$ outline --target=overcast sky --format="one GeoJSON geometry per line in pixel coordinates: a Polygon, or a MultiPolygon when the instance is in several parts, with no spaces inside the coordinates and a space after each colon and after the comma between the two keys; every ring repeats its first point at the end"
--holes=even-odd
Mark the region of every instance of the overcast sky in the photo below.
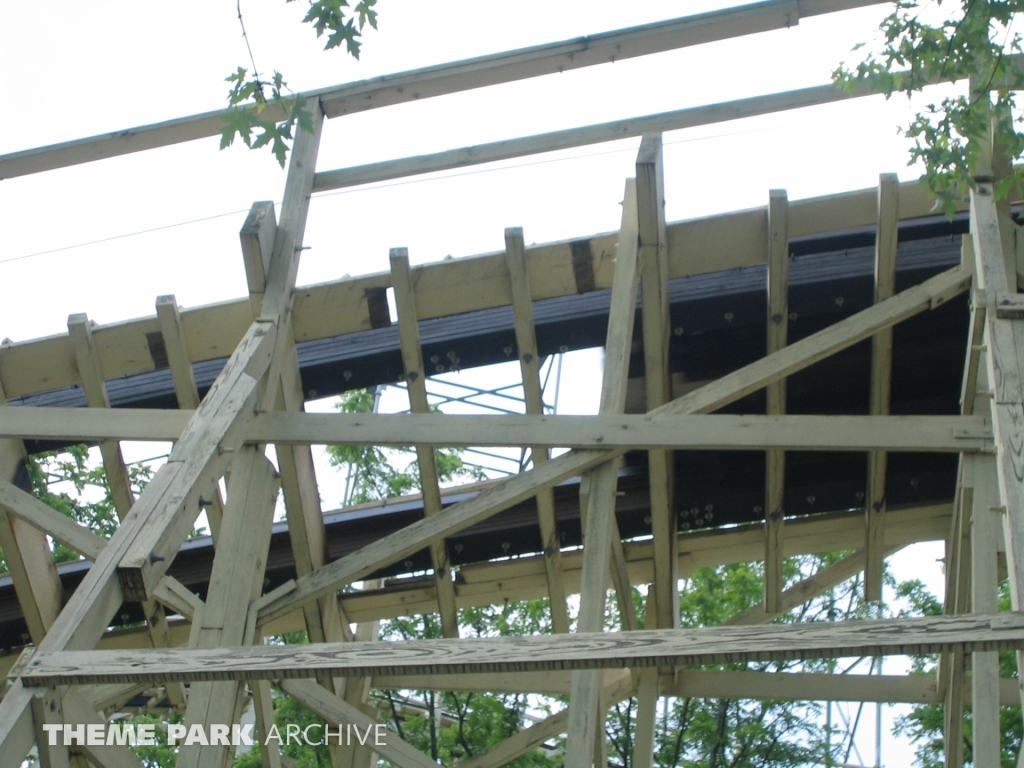
{"type": "MultiPolygon", "coordinates": [[[[214,138],[0,183],[4,236],[0,241],[0,336],[20,341],[65,331],[68,313],[86,312],[101,324],[153,313],[155,296],[173,292],[184,307],[240,297],[246,288],[237,232],[253,200],[280,200],[284,175],[268,152],[254,154],[240,146],[221,153],[214,138]]],[[[333,119],[326,126],[318,167],[322,170],[825,83],[856,42],[870,41],[889,5],[804,20],[794,28],[333,119]]],[[[183,0],[172,5],[124,0],[0,2],[0,63],[6,76],[0,154],[219,108],[226,102],[225,76],[248,61],[233,1],[183,0]]],[[[312,203],[299,282],[305,284],[387,269],[388,248],[407,245],[413,263],[502,250],[504,227],[523,226],[528,244],[617,229],[623,181],[632,173],[637,139],[319,196],[312,203]]],[[[265,74],[279,68],[296,91],[725,7],[725,2],[562,0],[531,2],[424,3],[413,0],[379,0],[380,31],[367,34],[359,63],[338,51],[324,53],[309,27],[299,24],[305,3],[243,0],[242,9],[257,64],[265,74]]],[[[792,199],[873,186],[881,172],[897,172],[904,181],[921,173],[906,165],[907,145],[895,132],[912,111],[906,100],[873,98],[665,134],[666,196],[670,221],[765,204],[769,188],[786,188],[792,199]]],[[[907,752],[887,745],[887,764],[907,764],[907,752]]]]}

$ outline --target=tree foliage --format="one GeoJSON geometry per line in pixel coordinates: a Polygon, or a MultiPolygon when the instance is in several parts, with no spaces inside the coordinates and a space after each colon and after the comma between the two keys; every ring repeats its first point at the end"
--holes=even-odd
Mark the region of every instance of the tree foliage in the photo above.
{"type": "MultiPolygon", "coordinates": [[[[346,496],[342,503],[348,505],[401,496],[414,492],[420,487],[419,470],[414,450],[409,447],[385,449],[378,446],[348,445],[334,445],[327,448],[328,457],[331,465],[346,474],[346,496]]],[[[481,471],[464,463],[458,448],[442,448],[435,451],[439,479],[443,483],[486,479],[481,471]]],[[[349,391],[342,395],[337,406],[338,410],[348,413],[368,413],[374,410],[375,394],[368,389],[349,391]]]]}
{"type": "MultiPolygon", "coordinates": [[[[834,73],[834,81],[850,90],[864,85],[889,97],[897,93],[912,95],[928,85],[944,81],[959,81],[971,84],[926,105],[899,130],[913,141],[909,163],[923,162],[927,186],[938,198],[946,214],[951,216],[972,185],[989,143],[994,114],[996,151],[1008,160],[1018,159],[1024,151],[1024,140],[1012,130],[1018,118],[1013,88],[1024,86],[1024,72],[1011,55],[1021,53],[1022,36],[1013,26],[1024,10],[1023,0],[936,0],[924,4],[916,0],[898,0],[881,24],[879,41],[875,45],[859,44],[855,50],[863,52],[863,60],[851,67],[842,64],[834,73]]],[[[1019,173],[1000,178],[996,195],[1004,196],[1022,180],[1019,173]]]]}
{"type": "MultiPolygon", "coordinates": [[[[268,145],[279,163],[284,168],[286,156],[296,130],[312,131],[312,113],[306,108],[304,99],[290,90],[282,74],[276,70],[268,77],[259,72],[245,28],[241,7],[241,0],[237,0],[238,17],[249,54],[251,69],[240,66],[224,80],[231,85],[228,95],[228,110],[224,113],[220,149],[231,147],[236,137],[252,150],[268,145]]],[[[343,46],[350,56],[359,59],[362,33],[367,26],[377,29],[376,0],[357,0],[353,6],[346,0],[310,0],[309,9],[302,21],[311,25],[319,38],[326,36],[324,49],[329,50],[343,46]]]]}

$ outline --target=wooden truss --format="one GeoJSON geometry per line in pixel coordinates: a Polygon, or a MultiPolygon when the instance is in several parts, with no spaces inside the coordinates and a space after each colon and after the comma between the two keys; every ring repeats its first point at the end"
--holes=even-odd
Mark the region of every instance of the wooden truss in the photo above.
{"type": "MultiPolygon", "coordinates": [[[[152,317],[101,327],[72,314],[67,335],[0,347],[0,401],[80,384],[88,409],[0,408],[0,537],[32,646],[12,665],[0,707],[0,768],[19,766],[35,744],[46,767],[91,761],[104,768],[141,765],[126,747],[53,747],[39,737],[47,723],[97,723],[139,691],[158,684],[190,723],[236,723],[245,699],[251,697],[260,729],[272,718],[271,685],[277,685],[331,723],[373,724],[364,704],[369,687],[569,693],[569,707],[463,764],[498,767],[558,734],[568,733],[566,766],[590,768],[601,738],[603,710],[629,696],[639,697],[636,766],[651,766],[655,706],[660,695],[946,703],[948,766],[962,761],[962,706],[974,706],[976,767],[998,766],[998,707],[1019,700],[1015,684],[998,678],[997,650],[1024,651],[1024,300],[1017,292],[1019,241],[1008,206],[994,201],[988,173],[971,196],[962,264],[896,291],[898,223],[928,215],[933,207],[920,187],[882,175],[878,189],[790,203],[784,191],[771,191],[766,207],[682,222],[665,222],[660,132],[864,95],[825,86],[364,166],[316,172],[324,118],[797,24],[803,17],[871,4],[880,0],[770,0],[723,11],[391,76],[306,94],[315,129],[295,138],[281,210],[255,202],[240,236],[250,296],[214,306],[180,310],[172,296],[159,297],[152,317]],[[577,241],[526,247],[521,229],[505,231],[506,252],[410,268],[404,248],[391,251],[391,271],[294,291],[307,213],[314,192],[642,134],[635,177],[625,181],[621,230],[577,241]],[[767,268],[767,356],[673,398],[670,361],[669,280],[763,263],[767,268]],[[418,321],[503,306],[511,306],[526,406],[523,416],[451,416],[429,413],[418,321]],[[314,444],[416,445],[424,517],[339,558],[330,559],[310,447],[314,444]],[[306,414],[296,344],[391,324],[380,300],[393,287],[410,415],[306,414]],[[601,289],[611,290],[600,414],[584,417],[543,415],[533,302],[601,289]],[[893,326],[970,291],[970,324],[960,415],[889,416],[893,326]],[[858,226],[875,229],[874,305],[791,343],[787,332],[790,243],[799,238],[858,226]],[[773,626],[770,621],[863,571],[868,598],[880,599],[883,559],[909,543],[947,540],[947,615],[927,619],[773,626]],[[764,524],[679,534],[671,452],[696,449],[766,451],[764,524]],[[98,443],[121,524],[107,541],[44,505],[15,483],[26,439],[98,443]],[[789,519],[783,506],[787,450],[867,452],[864,510],[789,519]],[[763,559],[767,583],[763,603],[720,628],[679,629],[677,580],[698,566],[763,559]],[[870,416],[786,415],[786,378],[866,339],[872,344],[870,416]],[[543,551],[534,557],[467,564],[453,581],[446,539],[516,504],[535,499],[543,551]],[[943,653],[939,675],[850,677],[694,670],[687,667],[733,661],[910,653],[943,653]],[[465,445],[530,447],[533,467],[447,504],[438,484],[434,448],[465,445]],[[887,508],[887,456],[896,452],[945,452],[960,457],[954,504],[887,508]],[[550,596],[552,636],[480,641],[459,640],[458,608],[550,596]],[[646,450],[652,541],[623,541],[615,517],[620,458],[629,450],[646,450]],[[216,547],[208,599],[204,601],[167,573],[202,509],[208,513],[216,547]],[[110,409],[108,380],[169,367],[179,410],[110,409]],[[119,446],[121,440],[175,441],[169,459],[137,499],[131,492],[119,446]],[[297,578],[267,593],[263,587],[275,500],[282,491],[297,578]],[[439,612],[446,639],[379,647],[374,622],[398,614],[439,612]],[[355,594],[339,590],[428,548],[434,573],[429,583],[355,594]],[[560,547],[553,487],[580,476],[583,552],[560,547]],[[861,541],[854,554],[794,586],[782,583],[783,557],[848,548],[861,541]],[[92,566],[66,602],[47,536],[80,553],[92,566]],[[624,413],[636,320],[642,325],[646,414],[624,413]],[[715,412],[758,390],[767,390],[767,413],[736,415],[715,412]],[[192,364],[227,356],[229,360],[201,400],[192,364]],[[110,629],[123,602],[143,604],[146,628],[110,629]],[[630,588],[650,584],[647,630],[637,631],[630,588]],[[997,612],[996,587],[1001,556],[1008,573],[1014,612],[997,612]],[[609,585],[619,601],[623,632],[602,632],[609,585]],[[309,646],[264,646],[263,635],[303,629],[309,646]],[[569,634],[569,594],[581,595],[576,634],[569,634]],[[974,669],[967,692],[966,655],[974,669]],[[274,444],[277,469],[264,454],[274,444]]],[[[0,157],[1,179],[215,135],[219,112],[0,157]]],[[[400,768],[433,764],[391,733],[376,753],[400,768]]],[[[231,751],[220,745],[182,747],[181,765],[225,766],[231,751]]],[[[374,766],[373,752],[340,746],[332,757],[337,766],[374,766]]],[[[264,764],[279,767],[280,755],[264,748],[264,764]]]]}

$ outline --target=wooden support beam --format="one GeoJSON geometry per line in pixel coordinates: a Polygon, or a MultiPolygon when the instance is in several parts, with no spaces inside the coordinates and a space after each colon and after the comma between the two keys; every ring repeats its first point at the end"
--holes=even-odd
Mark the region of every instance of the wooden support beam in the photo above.
{"type": "MultiPolygon", "coordinates": [[[[752,209],[667,224],[670,276],[674,278],[766,263],[765,209],[752,209]]],[[[503,252],[423,265],[418,271],[417,307],[421,320],[509,305],[508,274],[503,252]]],[[[390,274],[378,273],[309,286],[295,295],[294,334],[298,341],[322,339],[373,328],[365,293],[390,287],[390,274]],[[334,308],[330,313],[321,310],[327,303],[334,308]]],[[[9,398],[77,385],[78,376],[70,343],[66,335],[5,345],[0,350],[0,378],[9,398]]],[[[249,297],[181,311],[181,317],[191,359],[195,363],[229,356],[247,329],[252,317],[249,297]]],[[[875,224],[877,219],[877,188],[873,188],[790,202],[790,238],[794,238],[875,224]]],[[[148,335],[160,329],[155,317],[97,327],[93,331],[105,376],[114,377],[155,370],[148,335]]],[[[527,250],[527,262],[535,301],[578,293],[572,265],[579,249],[567,241],[530,246],[527,250]]],[[[615,250],[616,232],[572,239],[575,243],[586,242],[596,290],[610,288],[614,265],[601,255],[615,250]]],[[[900,185],[900,211],[904,220],[933,214],[934,205],[925,188],[915,180],[900,185]]]]}
{"type": "MultiPolygon", "coordinates": [[[[4,511],[0,510],[0,543],[30,637],[24,639],[39,644],[61,610],[63,599],[63,588],[53,560],[53,554],[45,534],[4,511]]],[[[9,481],[23,480],[26,454],[23,442],[19,439],[0,439],[0,480],[9,481]]],[[[2,383],[0,381],[0,416],[10,410],[2,383]]]]}
{"type": "Polygon", "coordinates": [[[418,674],[446,674],[680,666],[859,656],[945,653],[962,647],[966,652],[1012,650],[1024,647],[1024,620],[1019,613],[1003,613],[888,620],[777,624],[755,627],[733,627],[514,637],[430,640],[387,643],[385,654],[377,643],[354,643],[144,650],[48,651],[41,648],[32,653],[30,665],[19,672],[22,685],[42,686],[158,680],[207,681],[255,679],[307,679],[318,675],[347,676],[418,674]]]}
{"type": "MultiPolygon", "coordinates": [[[[409,71],[314,91],[304,96],[319,97],[330,117],[595,65],[795,25],[804,17],[875,4],[881,0],[772,0],[686,17],[409,71]]],[[[220,134],[225,109],[0,156],[0,180],[188,141],[220,134]]],[[[282,118],[271,105],[266,119],[282,118]]]]}
{"type": "MultiPolygon", "coordinates": [[[[996,458],[1003,527],[1012,605],[1015,610],[1021,610],[1024,599],[1024,462],[1021,457],[1021,435],[1024,430],[1024,393],[1021,373],[1024,368],[1024,352],[1018,339],[1024,337],[1024,323],[1018,318],[1024,316],[1013,309],[1020,305],[1015,283],[1010,282],[1003,253],[998,217],[991,184],[980,184],[971,194],[971,234],[976,264],[977,299],[985,302],[984,354],[996,443],[996,458]]],[[[1024,653],[1017,652],[1018,668],[1024,668],[1024,653]]]]}
{"type": "MultiPolygon", "coordinates": [[[[297,253],[301,245],[323,113],[316,106],[313,133],[299,132],[293,150],[286,184],[284,214],[277,234],[263,307],[264,316],[252,324],[186,428],[165,465],[156,474],[38,646],[42,650],[88,649],[95,646],[124,600],[148,600],[187,535],[199,510],[199,492],[217,479],[243,443],[245,427],[253,415],[258,395],[258,381],[270,366],[280,324],[289,309],[297,268],[297,253]]],[[[30,703],[20,681],[14,681],[0,704],[0,722],[20,723],[30,703]]],[[[19,762],[23,757],[21,736],[0,728],[0,753],[9,753],[19,762]]]]}
{"type": "MultiPolygon", "coordinates": [[[[439,540],[535,495],[538,489],[553,485],[621,455],[622,450],[605,451],[573,451],[532,470],[513,476],[469,500],[450,506],[437,515],[412,524],[295,582],[290,582],[260,599],[259,612],[261,624],[287,614],[299,606],[370,574],[382,566],[412,554],[428,543],[439,540]]],[[[940,274],[882,303],[835,324],[653,411],[648,417],[657,419],[663,415],[708,413],[873,335],[878,330],[936,306],[966,290],[971,280],[970,274],[958,268],[940,274]]]]}
{"type": "MultiPolygon", "coordinates": [[[[520,731],[470,759],[460,763],[460,768],[498,768],[530,752],[556,736],[566,732],[569,719],[569,709],[564,709],[520,731]]],[[[610,679],[606,679],[600,695],[605,708],[611,707],[635,694],[631,675],[617,673],[610,679]]]]}
{"type": "MultiPolygon", "coordinates": [[[[430,411],[426,387],[426,375],[423,363],[415,295],[415,287],[406,248],[397,248],[390,251],[390,262],[406,387],[412,413],[426,414],[430,411]]],[[[455,601],[455,591],[446,542],[442,539],[430,543],[430,553],[443,632],[446,638],[459,637],[458,616],[455,601]]],[[[436,456],[433,448],[417,445],[416,450],[425,517],[436,516],[442,509],[436,456]]]]}
{"type": "MultiPolygon", "coordinates": [[[[84,313],[69,315],[68,322],[69,337],[73,347],[83,390],[88,407],[110,409],[110,404],[88,317],[84,313]]],[[[100,448],[109,491],[118,517],[122,520],[130,511],[135,501],[127,469],[118,443],[114,441],[101,441],[100,448]]]]}
{"type": "MultiPolygon", "coordinates": [[[[277,474],[260,449],[247,447],[240,450],[231,470],[223,526],[223,540],[214,557],[207,600],[193,629],[189,645],[198,648],[252,645],[254,627],[247,624],[249,604],[262,590],[275,506],[280,484],[277,474]]],[[[185,718],[185,725],[231,724],[233,720],[240,681],[192,683],[185,718]]],[[[231,754],[230,746],[182,746],[177,763],[182,768],[222,768],[231,754]]]]}
{"type": "MultiPolygon", "coordinates": [[[[540,379],[540,359],[537,346],[532,303],[532,293],[526,263],[524,238],[521,227],[505,229],[506,259],[508,264],[517,349],[523,385],[525,409],[527,414],[544,415],[543,392],[540,379]]],[[[561,570],[561,543],[556,523],[553,490],[549,488],[541,491],[535,498],[546,567],[552,627],[557,634],[569,632],[568,608],[561,570]]],[[[548,448],[534,445],[530,447],[533,465],[537,466],[549,460],[548,448]]]]}
{"type": "MultiPolygon", "coordinates": [[[[653,410],[671,400],[669,285],[668,249],[665,216],[664,172],[661,133],[643,136],[636,161],[636,175],[639,249],[638,254],[642,301],[641,311],[644,349],[646,410],[653,410]]],[[[673,628],[679,626],[678,605],[678,559],[676,549],[678,527],[674,504],[674,464],[671,452],[663,450],[648,451],[648,469],[654,567],[654,580],[648,590],[644,628],[673,628]]],[[[635,768],[652,768],[658,690],[658,671],[651,668],[639,672],[637,724],[634,739],[635,768]]]]}
{"type": "MultiPolygon", "coordinates": [[[[644,351],[646,411],[652,411],[671,400],[671,369],[669,355],[669,344],[671,337],[668,290],[669,285],[668,248],[665,219],[664,178],[661,134],[648,134],[642,139],[636,162],[636,176],[639,248],[638,256],[642,298],[642,322],[644,351]]],[[[677,559],[675,549],[677,526],[674,504],[674,475],[672,452],[663,450],[650,450],[648,460],[652,534],[655,550],[655,576],[652,593],[657,611],[647,611],[648,628],[653,628],[655,619],[659,628],[678,627],[678,575],[675,568],[677,559]]]]}
{"type": "MultiPolygon", "coordinates": [[[[277,443],[276,450],[289,532],[289,537],[297,575],[303,576],[323,566],[326,561],[326,538],[318,484],[310,445],[277,443]]],[[[258,316],[265,297],[277,232],[275,209],[272,202],[258,202],[253,204],[240,232],[240,239],[253,315],[258,316]]],[[[273,406],[277,412],[301,414],[304,408],[303,392],[292,323],[288,322],[282,332],[285,336],[274,355],[279,357],[277,393],[273,406]]],[[[309,642],[337,642],[346,639],[346,626],[339,614],[337,601],[330,595],[302,607],[309,642]]],[[[319,683],[335,694],[342,690],[345,682],[325,679],[319,683]]]]}
{"type": "MultiPolygon", "coordinates": [[[[784,190],[771,190],[769,194],[768,213],[767,314],[767,353],[771,354],[785,347],[788,339],[788,271],[789,249],[788,220],[788,196],[784,190]]],[[[766,474],[765,511],[766,533],[764,606],[768,613],[780,613],[784,580],[782,548],[784,529],[785,451],[771,450],[766,453],[766,474]]],[[[766,387],[767,415],[780,415],[786,413],[786,380],[780,379],[766,387]]]]}
{"type": "Polygon", "coordinates": [[[397,768],[436,768],[436,764],[426,756],[401,739],[393,732],[355,707],[341,699],[328,693],[321,687],[309,681],[299,680],[282,680],[279,684],[282,690],[292,696],[325,720],[336,727],[342,725],[357,727],[365,736],[368,728],[372,733],[371,743],[378,754],[397,768]]]}
{"type": "MultiPolygon", "coordinates": [[[[107,540],[13,485],[0,479],[0,509],[22,520],[41,532],[48,535],[89,560],[96,561],[107,544],[107,540]]],[[[191,617],[195,607],[202,600],[171,576],[165,575],[155,591],[154,596],[159,602],[172,608],[184,616],[191,617]]]]}
{"type": "MultiPolygon", "coordinates": [[[[690,698],[719,698],[794,701],[832,701],[876,703],[936,704],[942,701],[937,692],[934,677],[918,675],[899,676],[893,675],[794,673],[779,672],[683,670],[665,695],[690,698]]],[[[1020,703],[1014,678],[999,680],[1000,700],[1006,707],[1020,703]]],[[[970,696],[962,697],[961,704],[970,702],[970,696]]]]}
{"type": "MultiPolygon", "coordinates": [[[[246,436],[246,444],[309,445],[400,445],[517,447],[535,444],[541,448],[735,450],[863,451],[972,453],[992,449],[992,427],[985,417],[932,416],[752,415],[715,414],[603,415],[500,415],[261,412],[255,416],[246,436]]],[[[0,410],[0,437],[89,441],[110,436],[122,439],[158,441],[177,440],[194,412],[148,409],[115,409],[105,413],[82,409],[25,406],[0,410]]]]}
{"type": "MultiPolygon", "coordinates": [[[[997,597],[998,580],[996,565],[999,499],[998,479],[994,457],[964,457],[964,479],[973,485],[971,516],[971,608],[973,613],[990,614],[998,612],[997,597]]],[[[978,768],[997,768],[1001,765],[999,695],[999,667],[998,652],[974,652],[972,656],[972,689],[973,725],[972,743],[974,764],[978,768]]]]}
{"type": "MultiPolygon", "coordinates": [[[[784,615],[795,608],[808,602],[863,571],[866,563],[866,553],[862,550],[858,550],[835,563],[794,584],[782,592],[775,610],[771,611],[763,604],[750,608],[727,621],[727,625],[734,626],[753,625],[771,621],[784,615]]],[[[887,556],[903,548],[899,546],[889,546],[884,552],[887,556]]]]}
{"type": "Polygon", "coordinates": [[[41,768],[71,768],[71,756],[69,747],[64,745],[63,738],[58,738],[55,744],[50,745],[50,737],[44,725],[62,725],[66,722],[60,695],[56,689],[47,689],[40,695],[33,697],[31,707],[34,725],[38,757],[41,768]]]}
{"type": "MultiPolygon", "coordinates": [[[[867,566],[865,573],[865,598],[870,601],[881,601],[882,595],[884,521],[886,504],[885,485],[887,458],[885,451],[871,451],[868,456],[867,490],[865,495],[867,566]]],[[[899,179],[893,174],[882,174],[879,181],[878,194],[878,221],[875,246],[875,304],[882,302],[895,295],[895,288],[899,211],[899,179]]],[[[871,415],[883,415],[889,413],[892,363],[892,328],[885,328],[872,338],[870,409],[871,415]]]]}
{"type": "MultiPolygon", "coordinates": [[[[598,633],[604,629],[606,598],[610,574],[615,582],[622,622],[625,629],[636,629],[629,575],[615,579],[617,568],[612,568],[614,545],[621,542],[615,517],[618,461],[611,461],[592,471],[584,531],[584,545],[577,633],[598,633]]],[[[639,230],[636,181],[630,178],[626,183],[607,334],[600,406],[601,414],[621,413],[624,409],[639,276],[639,230]]],[[[569,728],[566,755],[566,768],[589,768],[593,746],[603,732],[604,711],[599,709],[601,704],[601,679],[599,673],[589,670],[574,673],[570,698],[569,728]]]]}
{"type": "MultiPolygon", "coordinates": [[[[200,400],[181,319],[179,307],[173,294],[156,297],[156,312],[168,365],[172,378],[179,410],[196,410],[199,406],[200,400]]],[[[219,483],[214,483],[204,497],[211,502],[205,509],[214,544],[219,537],[220,523],[223,513],[223,503],[219,483]]]]}
{"type": "MultiPolygon", "coordinates": [[[[88,317],[84,314],[72,314],[68,320],[69,337],[74,349],[87,407],[107,410],[111,407],[88,317]]],[[[118,519],[123,521],[130,512],[135,502],[135,496],[131,486],[129,471],[124,461],[119,442],[105,439],[99,445],[107,485],[118,519]]],[[[169,642],[167,622],[162,605],[152,600],[145,600],[142,606],[153,647],[167,647],[169,642]]],[[[180,684],[168,684],[167,691],[171,703],[177,706],[185,703],[185,692],[180,684]]]]}
{"type": "Polygon", "coordinates": [[[873,95],[870,89],[860,86],[851,91],[833,84],[817,86],[697,106],[672,111],[493,142],[428,154],[347,167],[318,173],[314,183],[314,192],[320,192],[495,162],[555,151],[747,118],[843,101],[873,95]]]}

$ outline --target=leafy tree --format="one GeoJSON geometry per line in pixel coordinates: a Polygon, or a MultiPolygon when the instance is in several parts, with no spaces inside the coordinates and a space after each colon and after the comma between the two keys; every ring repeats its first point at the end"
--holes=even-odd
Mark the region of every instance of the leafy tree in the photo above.
{"type": "MultiPolygon", "coordinates": [[[[863,43],[854,49],[865,52],[864,58],[852,68],[842,65],[833,73],[834,81],[850,90],[865,84],[889,97],[896,93],[914,94],[930,84],[945,80],[970,82],[970,89],[957,95],[947,95],[916,113],[900,131],[913,141],[909,165],[921,160],[926,170],[925,183],[939,199],[946,214],[951,216],[972,185],[989,140],[993,114],[995,118],[997,157],[1000,153],[1008,163],[1024,154],[1024,139],[1013,131],[1020,118],[1013,89],[1024,85],[1024,72],[1010,56],[1021,52],[1022,34],[1013,28],[1024,9],[1023,0],[950,0],[921,3],[916,0],[899,0],[880,26],[881,40],[873,49],[863,43]]],[[[1002,198],[1018,187],[1024,176],[1005,166],[995,191],[1002,198]]]]}
{"type": "MultiPolygon", "coordinates": [[[[237,0],[237,14],[249,55],[251,70],[241,65],[225,79],[231,86],[228,96],[229,108],[224,116],[221,137],[221,150],[232,145],[236,137],[252,150],[268,145],[282,168],[296,129],[312,132],[312,114],[305,108],[304,101],[290,90],[282,74],[276,71],[268,78],[258,70],[243,20],[241,0],[237,0]]],[[[318,39],[326,35],[325,51],[344,45],[348,54],[358,60],[361,47],[361,36],[367,25],[377,29],[376,0],[357,0],[353,6],[346,0],[310,0],[309,9],[302,22],[311,24],[318,39]]]]}
{"type": "MultiPolygon", "coordinates": [[[[330,464],[347,474],[346,505],[362,503],[405,495],[420,487],[419,472],[414,450],[408,447],[385,449],[378,446],[332,445],[327,448],[330,464]]],[[[460,449],[443,448],[435,450],[439,479],[444,483],[487,479],[480,469],[463,464],[460,449]]],[[[342,395],[336,407],[345,413],[368,413],[375,410],[375,394],[368,389],[350,391],[342,395]]]]}
{"type": "MultiPolygon", "coordinates": [[[[944,740],[944,713],[942,705],[921,705],[913,708],[910,714],[900,718],[896,724],[896,733],[906,736],[917,745],[916,752],[917,759],[922,768],[941,768],[944,764],[945,745],[944,740]]],[[[1001,764],[1006,768],[1015,768],[1022,743],[1022,725],[1021,708],[1002,706],[1000,710],[1001,742],[1002,746],[1001,764]]],[[[925,615],[941,615],[943,606],[919,582],[913,581],[900,585],[901,595],[906,598],[918,613],[925,615]]],[[[969,706],[964,710],[965,763],[973,763],[972,712],[969,706]]],[[[1000,677],[1009,678],[1018,676],[1014,652],[1000,652],[999,657],[1000,677]]],[[[923,656],[914,658],[914,672],[935,675],[937,664],[937,656],[923,656]]],[[[1012,610],[1008,580],[1004,580],[999,585],[998,602],[1000,611],[1012,610]]]]}

